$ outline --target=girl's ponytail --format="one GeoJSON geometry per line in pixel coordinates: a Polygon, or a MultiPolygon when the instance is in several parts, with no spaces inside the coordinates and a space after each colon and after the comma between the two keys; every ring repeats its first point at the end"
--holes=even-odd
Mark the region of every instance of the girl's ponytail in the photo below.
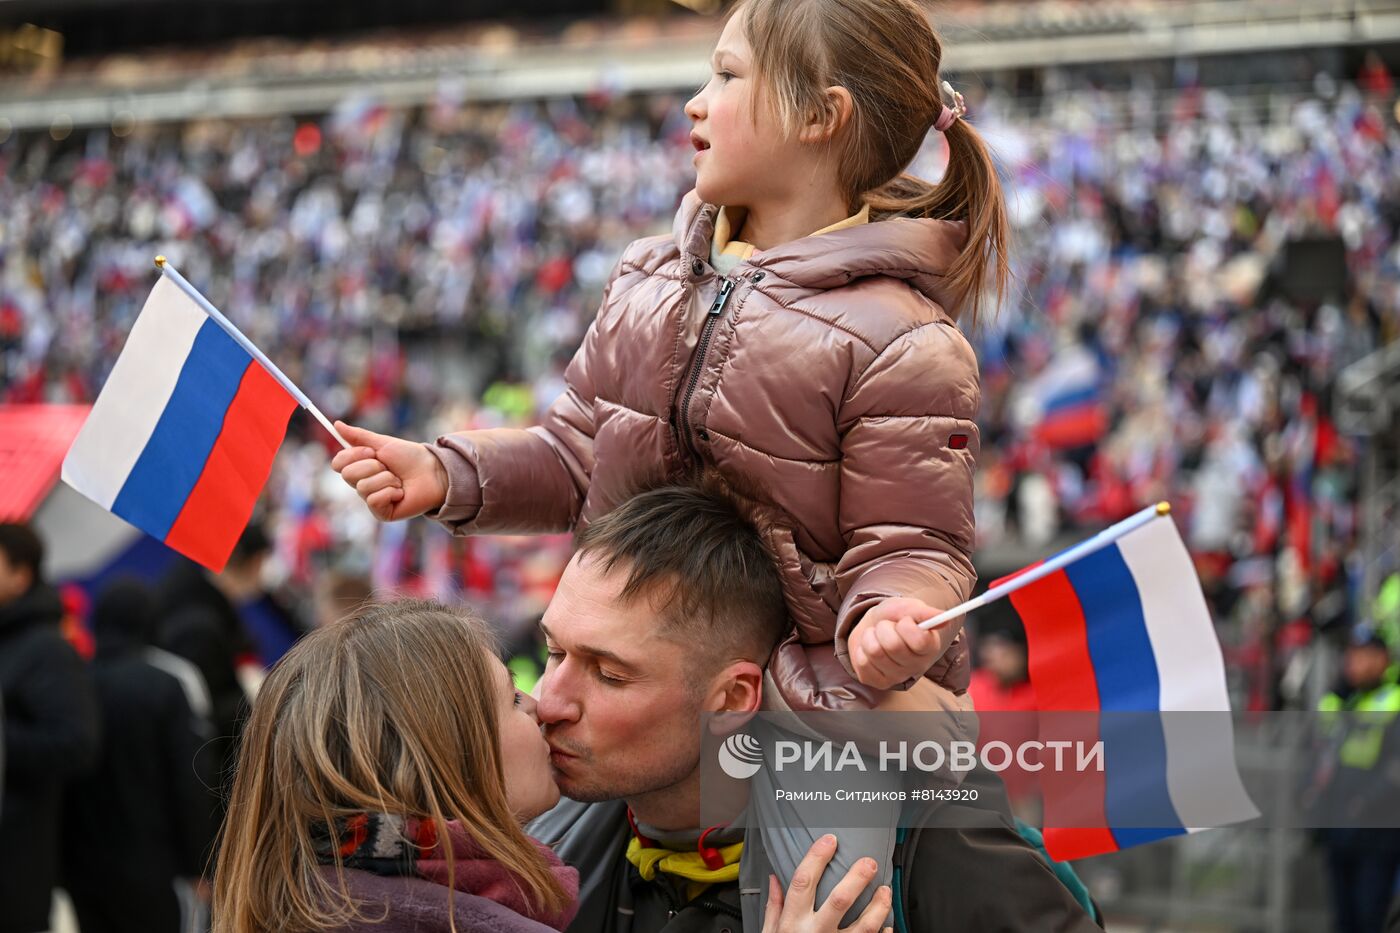
{"type": "Polygon", "coordinates": [[[941,181],[935,184],[905,172],[864,196],[874,216],[887,217],[902,216],[966,221],[969,232],[963,250],[946,272],[946,281],[969,311],[974,328],[988,292],[994,299],[993,308],[1004,299],[1010,277],[1008,254],[1010,227],[1002,187],[989,149],[976,129],[962,119],[954,120],[944,133],[948,148],[947,168],[941,181]]]}

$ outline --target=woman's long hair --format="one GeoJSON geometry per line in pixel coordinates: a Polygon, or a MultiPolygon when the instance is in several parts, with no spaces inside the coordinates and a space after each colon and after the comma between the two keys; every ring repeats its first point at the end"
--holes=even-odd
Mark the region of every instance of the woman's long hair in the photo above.
{"type": "MultiPolygon", "coordinates": [[[[758,81],[785,132],[792,135],[811,119],[832,117],[825,89],[836,84],[849,90],[853,103],[852,117],[836,139],[840,181],[850,209],[867,202],[876,219],[901,216],[965,221],[969,230],[966,244],[944,277],[961,304],[969,305],[974,326],[988,286],[1000,304],[1011,276],[1007,253],[1010,231],[1004,195],[991,154],[977,130],[964,119],[955,120],[945,132],[949,158],[944,177],[936,184],[905,173],[943,106],[940,69],[942,46],[924,11],[911,0],[743,0],[730,14],[742,17],[743,31],[754,53],[758,81]]],[[[956,316],[961,308],[946,309],[956,316]]]]}
{"type": "MultiPolygon", "coordinates": [[[[263,684],[243,737],[237,771],[218,854],[213,907],[214,933],[312,933],[368,917],[346,892],[339,853],[331,873],[318,864],[314,827],[334,827],[355,813],[384,812],[433,821],[439,839],[449,839],[446,822],[457,821],[517,879],[527,899],[550,911],[565,907],[568,897],[508,807],[499,752],[499,685],[489,662],[496,645],[482,620],[428,601],[405,601],[372,606],[352,617],[309,634],[280,661],[263,684]]],[[[452,873],[452,853],[447,850],[448,874],[452,873]]]]}

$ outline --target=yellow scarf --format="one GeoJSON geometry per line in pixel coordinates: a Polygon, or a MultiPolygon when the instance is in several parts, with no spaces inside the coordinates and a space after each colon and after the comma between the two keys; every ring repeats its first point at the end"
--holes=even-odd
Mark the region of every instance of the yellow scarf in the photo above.
{"type": "Polygon", "coordinates": [[[629,843],[625,856],[637,869],[642,878],[647,881],[653,881],[659,871],[688,881],[685,898],[690,901],[702,893],[712,884],[733,881],[739,877],[739,864],[744,844],[742,841],[717,849],[724,862],[722,867],[715,869],[708,868],[700,851],[679,851],[663,848],[646,847],[635,835],[629,843]]]}

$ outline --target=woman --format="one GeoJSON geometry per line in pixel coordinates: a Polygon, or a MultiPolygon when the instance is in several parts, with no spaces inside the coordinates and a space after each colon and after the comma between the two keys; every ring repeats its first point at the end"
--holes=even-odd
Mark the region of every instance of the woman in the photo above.
{"type": "MultiPolygon", "coordinates": [[[[213,933],[395,933],[401,931],[536,933],[563,929],[574,914],[579,875],[522,830],[523,822],[551,808],[559,798],[531,698],[516,690],[483,621],[432,602],[407,600],[378,605],[309,635],[286,654],[265,681],[246,729],[218,858],[213,911],[213,933]]],[[[812,910],[810,890],[771,904],[764,930],[835,931],[839,910],[812,910]]],[[[852,873],[841,884],[851,898],[874,872],[852,873]]],[[[814,849],[810,870],[819,873],[831,853],[814,849]]],[[[878,930],[880,918],[869,913],[853,930],[878,930]]]]}
{"type": "Polygon", "coordinates": [[[246,729],[220,851],[215,885],[214,928],[219,933],[241,933],[428,929],[538,931],[566,926],[577,891],[577,873],[524,833],[521,823],[551,807],[559,797],[548,770],[548,748],[533,716],[533,702],[515,691],[484,622],[429,602],[404,601],[369,607],[349,620],[313,632],[294,647],[266,679],[246,729]]]}

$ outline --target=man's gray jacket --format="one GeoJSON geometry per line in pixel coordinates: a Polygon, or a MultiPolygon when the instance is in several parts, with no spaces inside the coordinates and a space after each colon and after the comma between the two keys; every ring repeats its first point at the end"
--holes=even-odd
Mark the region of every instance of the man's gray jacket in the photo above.
{"type": "MultiPolygon", "coordinates": [[[[990,933],[1032,931],[1047,933],[1099,933],[1100,929],[1045,861],[1003,818],[991,813],[974,814],[967,828],[910,829],[894,855],[896,933],[990,933]]],[[[760,928],[770,866],[757,832],[748,833],[738,882],[713,886],[699,898],[687,904],[664,875],[651,882],[643,881],[624,855],[631,833],[623,801],[587,804],[565,799],[526,827],[532,835],[554,848],[564,861],[580,870],[580,909],[568,933],[733,933],[760,928]]]]}

